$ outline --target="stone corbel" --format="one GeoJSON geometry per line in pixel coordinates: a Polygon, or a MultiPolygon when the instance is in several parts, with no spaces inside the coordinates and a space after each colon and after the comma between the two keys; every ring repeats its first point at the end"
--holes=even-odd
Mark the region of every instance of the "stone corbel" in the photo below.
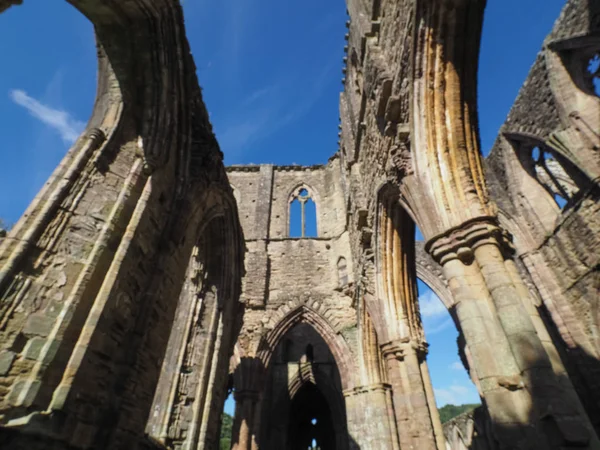
{"type": "Polygon", "coordinates": [[[459,227],[454,228],[443,234],[435,237],[426,244],[425,249],[441,266],[447,262],[454,259],[459,259],[466,264],[471,264],[474,259],[474,250],[478,247],[485,244],[492,244],[498,246],[503,253],[508,256],[513,255],[515,250],[512,241],[512,236],[498,225],[496,217],[481,217],[465,223],[459,227]]]}

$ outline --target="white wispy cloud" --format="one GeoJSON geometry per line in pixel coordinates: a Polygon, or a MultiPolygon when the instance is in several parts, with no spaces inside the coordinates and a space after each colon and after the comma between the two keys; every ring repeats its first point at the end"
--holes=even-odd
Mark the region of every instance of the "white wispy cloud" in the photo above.
{"type": "Polygon", "coordinates": [[[63,141],[68,144],[72,144],[78,137],[85,127],[85,123],[74,118],[67,112],[62,110],[53,108],[43,103],[28,95],[25,91],[18,89],[12,89],[9,93],[10,98],[18,105],[26,109],[31,115],[59,133],[63,141]]]}
{"type": "Polygon", "coordinates": [[[447,312],[446,308],[438,297],[431,290],[427,290],[424,294],[419,296],[419,304],[420,308],[421,316],[425,318],[437,317],[441,317],[446,316],[447,312]]]}
{"type": "Polygon", "coordinates": [[[426,336],[430,336],[442,332],[454,324],[445,306],[433,291],[427,288],[418,298],[420,311],[426,336]]]}
{"type": "Polygon", "coordinates": [[[458,405],[471,402],[472,398],[474,387],[470,388],[466,386],[457,384],[452,385],[442,389],[433,389],[438,407],[444,406],[446,404],[451,404],[458,405]]]}
{"type": "Polygon", "coordinates": [[[319,99],[323,92],[335,66],[333,61],[320,70],[316,75],[310,77],[311,82],[305,89],[293,88],[299,82],[296,78],[288,76],[286,82],[281,80],[256,90],[240,101],[236,109],[236,114],[229,117],[222,130],[217,130],[217,137],[221,147],[226,155],[238,153],[259,141],[266,138],[287,126],[297,121],[307,114],[319,99]],[[301,96],[297,92],[302,92],[301,96]]]}
{"type": "Polygon", "coordinates": [[[432,324],[428,321],[424,321],[424,328],[426,336],[431,336],[440,333],[448,328],[453,324],[452,320],[449,318],[441,322],[432,324]]]}
{"type": "Polygon", "coordinates": [[[455,370],[460,371],[464,370],[464,367],[462,363],[458,361],[455,361],[449,365],[449,367],[451,370],[455,370]]]}

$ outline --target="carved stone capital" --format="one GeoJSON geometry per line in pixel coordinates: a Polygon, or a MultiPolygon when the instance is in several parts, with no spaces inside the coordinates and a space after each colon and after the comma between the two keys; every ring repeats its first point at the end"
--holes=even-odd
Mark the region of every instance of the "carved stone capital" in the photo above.
{"type": "Polygon", "coordinates": [[[392,359],[403,360],[408,354],[412,353],[416,354],[419,360],[424,359],[428,352],[428,344],[425,342],[421,342],[408,338],[401,338],[381,345],[382,356],[386,359],[392,359]]]}
{"type": "Polygon", "coordinates": [[[103,130],[102,130],[98,128],[93,128],[89,130],[88,135],[89,139],[92,141],[92,145],[96,148],[100,145],[106,140],[106,136],[103,130]]]}
{"type": "Polygon", "coordinates": [[[495,217],[482,217],[463,223],[461,226],[450,229],[446,233],[437,236],[427,242],[425,249],[441,266],[452,259],[459,259],[466,264],[471,264],[474,259],[474,250],[481,245],[488,244],[492,244],[498,246],[503,253],[511,255],[515,252],[512,243],[512,236],[505,230],[500,227],[495,217]]]}

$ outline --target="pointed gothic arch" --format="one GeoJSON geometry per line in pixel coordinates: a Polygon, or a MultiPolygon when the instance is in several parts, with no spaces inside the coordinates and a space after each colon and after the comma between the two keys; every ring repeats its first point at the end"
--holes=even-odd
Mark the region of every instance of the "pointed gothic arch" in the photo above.
{"type": "Polygon", "coordinates": [[[283,445],[292,437],[289,448],[295,448],[297,438],[303,442],[311,428],[306,422],[307,407],[315,415],[322,414],[324,410],[330,411],[321,417],[330,429],[322,434],[322,438],[329,437],[324,449],[348,449],[348,439],[347,420],[344,393],[348,381],[342,379],[344,370],[340,368],[340,362],[345,365],[351,356],[345,342],[316,311],[303,305],[281,318],[274,329],[265,337],[257,356],[263,361],[266,376],[260,414],[261,420],[260,441],[263,445],[276,447],[283,445]],[[320,410],[310,406],[313,401],[305,397],[311,393],[322,399],[323,406],[320,410]],[[284,360],[277,359],[272,356],[281,353],[281,346],[288,346],[289,357],[284,360]],[[312,358],[306,358],[309,347],[312,348],[312,358]],[[304,409],[303,413],[298,417],[299,411],[304,409]]]}
{"type": "Polygon", "coordinates": [[[296,325],[300,323],[305,323],[310,325],[321,336],[330,348],[340,372],[343,389],[347,389],[354,386],[353,371],[354,365],[349,347],[342,336],[338,334],[325,318],[321,316],[318,312],[306,305],[301,305],[280,319],[274,328],[264,336],[262,338],[257,350],[257,357],[262,363],[265,368],[268,368],[274,355],[274,350],[285,334],[296,325]]]}

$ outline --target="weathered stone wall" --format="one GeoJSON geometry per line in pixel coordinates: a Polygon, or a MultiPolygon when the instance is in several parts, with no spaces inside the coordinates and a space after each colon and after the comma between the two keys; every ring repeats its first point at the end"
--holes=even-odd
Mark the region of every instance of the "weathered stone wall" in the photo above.
{"type": "Polygon", "coordinates": [[[334,419],[337,445],[346,449],[349,441],[343,390],[354,387],[357,381],[357,368],[361,366],[357,326],[357,315],[351,294],[354,283],[349,238],[346,228],[346,211],[339,159],[333,157],[327,165],[310,167],[290,166],[233,166],[228,168],[228,176],[238,202],[246,243],[246,273],[244,277],[242,299],[246,305],[243,324],[232,363],[237,402],[234,435],[235,448],[247,448],[252,439],[264,449],[286,446],[290,424],[291,405],[296,393],[305,383],[314,384],[326,394],[334,419]],[[301,188],[307,189],[316,206],[317,237],[289,237],[290,203],[301,188]],[[314,349],[314,364],[301,355],[310,343],[314,349]],[[345,272],[340,274],[338,266],[341,257],[346,261],[345,272]],[[338,380],[331,386],[332,372],[334,366],[338,380]],[[248,407],[255,397],[261,399],[257,406],[248,407]],[[288,354],[289,364],[282,359],[283,348],[288,354]]]}

